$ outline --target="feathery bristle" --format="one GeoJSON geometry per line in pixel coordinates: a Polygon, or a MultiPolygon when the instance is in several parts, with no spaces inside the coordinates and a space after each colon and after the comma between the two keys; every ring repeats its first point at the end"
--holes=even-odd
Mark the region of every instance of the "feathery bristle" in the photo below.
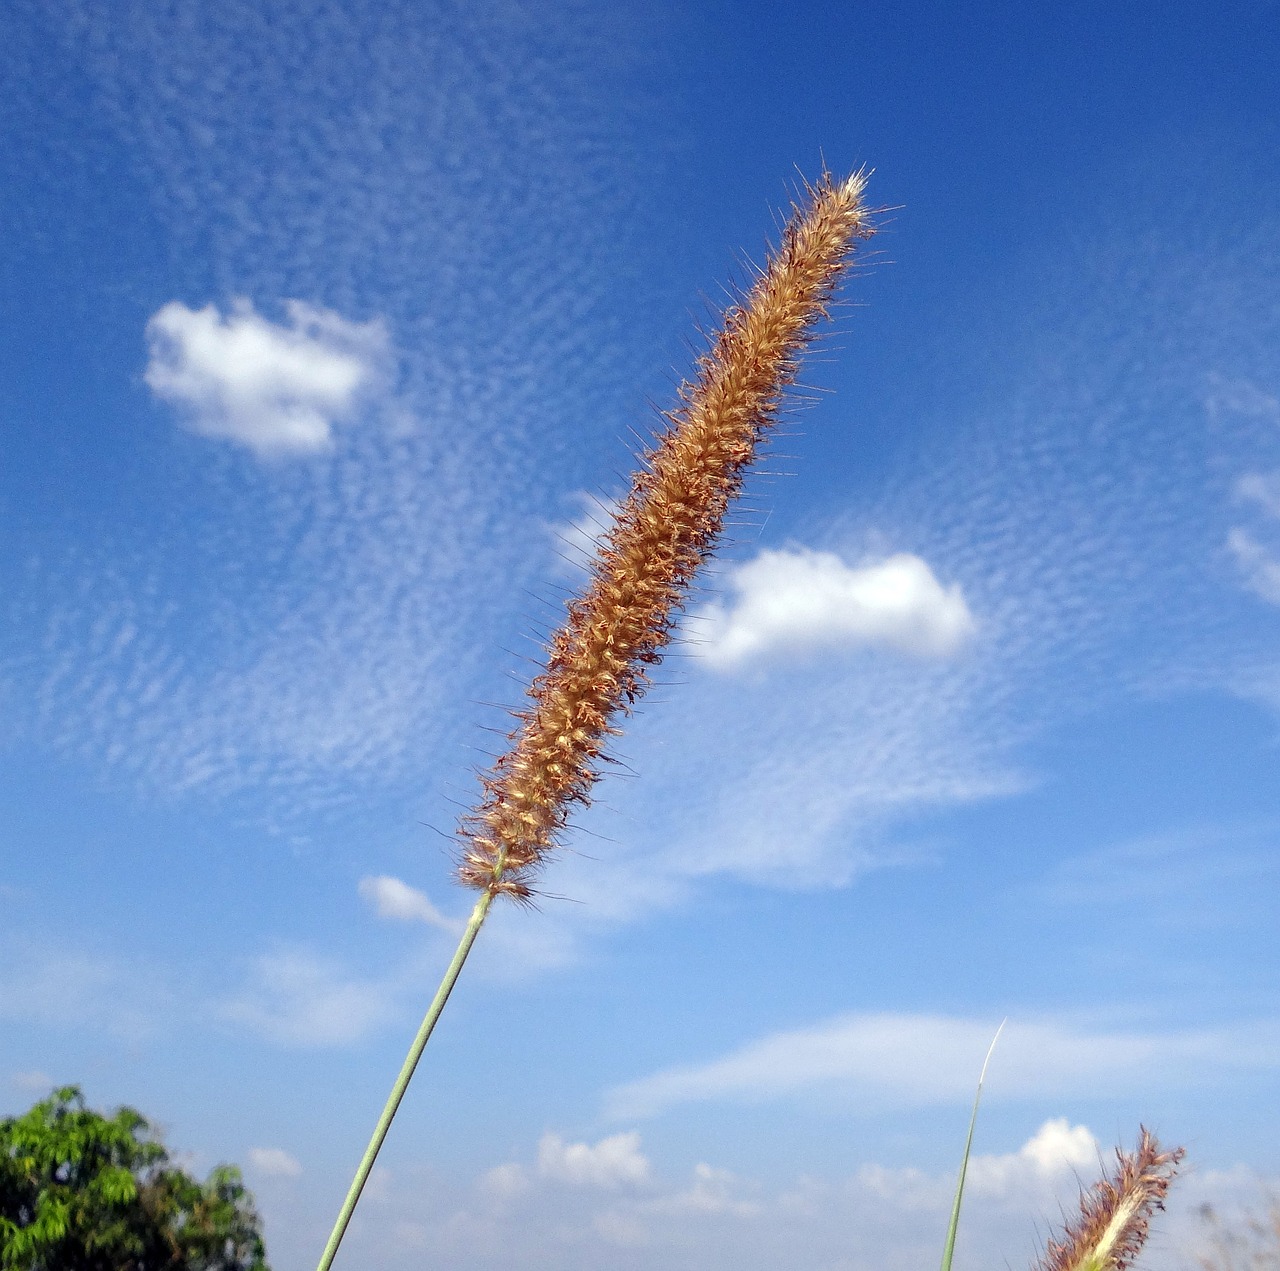
{"type": "Polygon", "coordinates": [[[528,899],[532,879],[564,828],[573,806],[588,804],[614,716],[630,709],[647,688],[647,669],[660,661],[695,573],[717,545],[726,513],[797,375],[799,355],[822,319],[856,241],[873,233],[861,200],[866,174],[859,172],[837,184],[825,173],[790,218],[779,245],[741,303],[729,309],[709,351],[699,358],[695,381],[681,386],[679,407],[666,415],[671,428],[640,459],[630,492],[601,542],[585,592],[570,604],[566,622],[549,642],[545,668],[533,682],[510,747],[483,778],[482,803],[459,827],[464,847],[458,875],[466,886],[528,899]]]}
{"type": "Polygon", "coordinates": [[[1081,1214],[1064,1232],[1061,1240],[1050,1240],[1036,1271],[1123,1271],[1130,1267],[1146,1241],[1149,1222],[1154,1210],[1162,1210],[1165,1195],[1185,1153],[1183,1148],[1162,1152],[1156,1139],[1142,1126],[1138,1148],[1132,1155],[1117,1149],[1117,1168],[1113,1175],[1104,1178],[1081,1196],[1081,1214]]]}

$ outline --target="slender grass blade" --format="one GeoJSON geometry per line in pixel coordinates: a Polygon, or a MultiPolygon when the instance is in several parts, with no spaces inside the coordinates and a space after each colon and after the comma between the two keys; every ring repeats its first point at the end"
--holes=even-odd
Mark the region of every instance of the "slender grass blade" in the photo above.
{"type": "Polygon", "coordinates": [[[981,1070],[976,1092],[962,1161],[941,1264],[941,1271],[951,1271],[952,1263],[966,1177],[983,1085],[988,1064],[1007,1019],[998,1028],[989,1048],[981,1070]]]}

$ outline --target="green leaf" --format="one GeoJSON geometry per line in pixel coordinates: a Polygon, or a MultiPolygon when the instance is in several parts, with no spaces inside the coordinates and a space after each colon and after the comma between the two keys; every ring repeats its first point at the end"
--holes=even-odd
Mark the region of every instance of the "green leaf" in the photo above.
{"type": "Polygon", "coordinates": [[[953,1257],[964,1188],[982,1090],[988,1064],[1007,1019],[999,1027],[990,1045],[980,1073],[954,1199],[941,1265],[941,1271],[951,1271],[953,1257]]]}

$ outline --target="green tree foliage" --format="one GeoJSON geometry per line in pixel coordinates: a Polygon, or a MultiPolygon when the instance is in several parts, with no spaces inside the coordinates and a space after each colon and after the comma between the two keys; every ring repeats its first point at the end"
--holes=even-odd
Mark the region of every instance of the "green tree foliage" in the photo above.
{"type": "Polygon", "coordinates": [[[121,1108],[109,1119],[87,1107],[78,1087],[61,1088],[21,1116],[0,1120],[0,1271],[268,1271],[258,1214],[236,1168],[218,1165],[203,1184],[174,1165],[146,1119],[130,1108],[121,1108]]]}

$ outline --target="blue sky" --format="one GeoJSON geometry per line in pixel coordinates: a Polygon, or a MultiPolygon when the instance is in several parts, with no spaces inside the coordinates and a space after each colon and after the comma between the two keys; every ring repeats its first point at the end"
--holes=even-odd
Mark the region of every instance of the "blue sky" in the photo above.
{"type": "Polygon", "coordinates": [[[0,1107],[17,1111],[59,1081],[152,1115],[197,1168],[237,1160],[260,1199],[276,1271],[313,1266],[356,1159],[471,902],[450,883],[450,831],[557,614],[593,532],[732,281],[760,256],[801,174],[868,166],[882,227],[806,380],[824,391],[792,415],[646,704],[617,744],[623,759],[545,880],[554,900],[494,917],[423,1064],[342,1258],[348,1266],[890,1269],[937,1258],[977,1068],[999,1020],[958,1266],[1025,1265],[1099,1155],[1146,1124],[1190,1149],[1191,1168],[1155,1241],[1168,1266],[1193,1253],[1196,1203],[1239,1204],[1277,1162],[1280,634],[1280,137],[1277,5],[886,6],[597,4],[122,3],[14,0],[0,16],[7,122],[0,141],[0,534],[0,1107]]]}

